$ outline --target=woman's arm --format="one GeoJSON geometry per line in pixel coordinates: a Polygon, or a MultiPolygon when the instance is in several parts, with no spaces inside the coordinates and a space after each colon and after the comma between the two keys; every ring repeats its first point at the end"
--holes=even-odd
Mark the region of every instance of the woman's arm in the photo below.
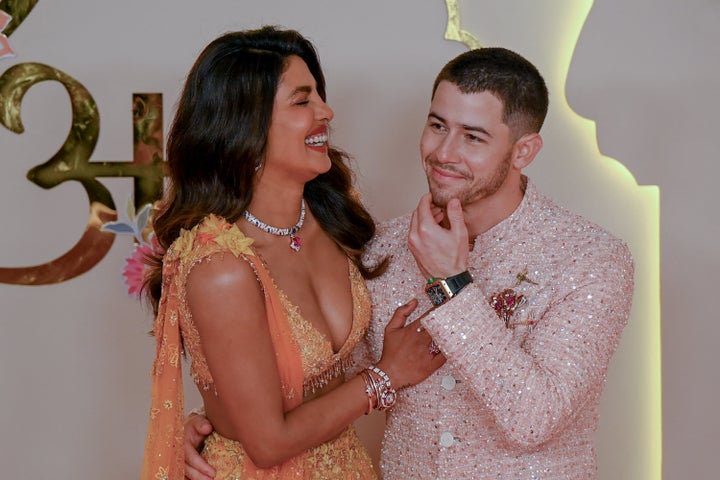
{"type": "MultiPolygon", "coordinates": [[[[198,264],[190,274],[187,287],[187,300],[214,382],[214,391],[202,392],[207,413],[217,431],[222,435],[239,441],[255,464],[261,467],[270,467],[335,437],[351,423],[366,412],[368,404],[364,381],[359,375],[331,391],[288,412],[283,411],[282,389],[266,318],[264,298],[252,267],[242,259],[228,255],[198,264]]],[[[403,328],[405,320],[415,307],[416,301],[398,310],[387,328],[391,330],[388,345],[378,366],[389,374],[395,387],[413,384],[425,378],[444,362],[443,358],[433,357],[427,353],[429,338],[425,332],[419,333],[411,326],[403,328]]]]}

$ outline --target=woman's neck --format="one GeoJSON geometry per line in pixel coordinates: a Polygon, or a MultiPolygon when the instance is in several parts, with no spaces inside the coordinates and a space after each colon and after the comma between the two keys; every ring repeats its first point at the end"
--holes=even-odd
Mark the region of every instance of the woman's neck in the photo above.
{"type": "Polygon", "coordinates": [[[303,197],[303,187],[290,187],[273,184],[263,184],[261,180],[256,187],[251,202],[246,210],[263,222],[270,225],[280,228],[288,228],[296,224],[301,214],[301,205],[303,197]]]}

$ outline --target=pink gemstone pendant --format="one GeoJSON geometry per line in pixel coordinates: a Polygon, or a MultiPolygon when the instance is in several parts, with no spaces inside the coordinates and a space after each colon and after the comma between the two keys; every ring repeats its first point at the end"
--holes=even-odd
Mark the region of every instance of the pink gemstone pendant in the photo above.
{"type": "Polygon", "coordinates": [[[293,235],[291,235],[290,243],[290,247],[293,251],[298,252],[302,246],[302,242],[299,236],[293,235]]]}

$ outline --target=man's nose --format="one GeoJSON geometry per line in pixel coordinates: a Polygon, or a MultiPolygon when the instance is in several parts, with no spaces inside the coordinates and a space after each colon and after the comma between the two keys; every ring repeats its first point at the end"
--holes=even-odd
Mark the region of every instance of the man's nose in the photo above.
{"type": "Polygon", "coordinates": [[[442,140],[435,152],[437,160],[441,163],[456,163],[457,159],[457,147],[454,135],[446,135],[442,140]]]}

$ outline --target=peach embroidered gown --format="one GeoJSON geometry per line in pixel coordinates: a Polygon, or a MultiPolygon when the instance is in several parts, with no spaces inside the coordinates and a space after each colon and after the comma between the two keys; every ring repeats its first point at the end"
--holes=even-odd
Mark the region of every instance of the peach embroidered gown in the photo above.
{"type": "MultiPolygon", "coordinates": [[[[198,388],[212,389],[212,377],[202,350],[198,332],[192,320],[185,297],[187,278],[194,265],[228,254],[243,258],[253,267],[264,293],[269,325],[283,386],[284,406],[287,411],[301,404],[304,397],[343,373],[351,361],[351,352],[366,332],[370,314],[370,303],[365,284],[359,272],[350,260],[349,265],[353,302],[353,325],[349,337],[338,352],[334,352],[330,341],[307,321],[274,283],[266,267],[250,246],[254,240],[245,236],[237,226],[211,215],[190,231],[183,231],[164,256],[163,290],[155,326],[157,351],[151,375],[153,382],[152,404],[141,480],[180,480],[184,478],[183,432],[184,416],[180,354],[182,344],[191,360],[191,375],[198,388]]],[[[376,479],[369,456],[351,425],[337,438],[306,451],[271,469],[260,469],[253,464],[240,443],[213,433],[206,441],[202,454],[217,471],[217,479],[376,479]]]]}

